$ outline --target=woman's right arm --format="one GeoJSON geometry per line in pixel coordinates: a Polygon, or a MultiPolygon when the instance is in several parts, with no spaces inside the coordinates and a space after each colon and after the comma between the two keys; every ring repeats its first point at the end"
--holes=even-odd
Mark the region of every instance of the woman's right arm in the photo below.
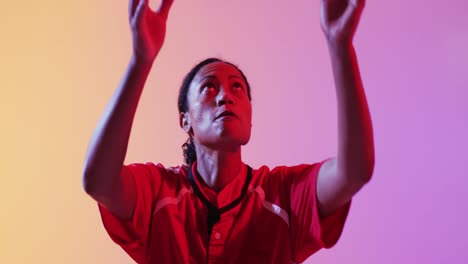
{"type": "Polygon", "coordinates": [[[148,4],[149,0],[130,0],[129,7],[129,21],[132,29],[133,47],[132,57],[122,81],[115,92],[107,106],[94,132],[89,144],[83,171],[83,187],[89,195],[108,210],[121,218],[128,219],[132,217],[136,199],[136,192],[133,179],[123,179],[127,174],[120,174],[126,154],[131,129],[138,103],[153,62],[161,48],[165,37],[167,16],[173,0],[163,0],[158,11],[153,13],[148,4]]]}

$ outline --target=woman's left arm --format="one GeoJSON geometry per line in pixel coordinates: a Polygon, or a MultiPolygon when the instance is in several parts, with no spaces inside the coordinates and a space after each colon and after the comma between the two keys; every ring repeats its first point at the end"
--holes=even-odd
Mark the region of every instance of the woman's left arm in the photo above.
{"type": "Polygon", "coordinates": [[[326,161],[319,170],[317,182],[317,196],[321,218],[330,215],[349,201],[370,179],[373,173],[374,165],[374,149],[372,124],[364,89],[359,70],[356,54],[352,42],[363,9],[365,4],[365,0],[321,0],[321,25],[327,40],[329,50],[336,89],[338,112],[338,153],[336,157],[326,161]]]}

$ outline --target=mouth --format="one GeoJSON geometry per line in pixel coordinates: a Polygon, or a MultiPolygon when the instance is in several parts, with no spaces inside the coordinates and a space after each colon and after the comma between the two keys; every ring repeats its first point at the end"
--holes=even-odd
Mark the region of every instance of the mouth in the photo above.
{"type": "Polygon", "coordinates": [[[237,118],[237,114],[236,116],[232,111],[224,111],[218,115],[215,119],[215,120],[218,119],[226,117],[233,117],[237,118]]]}

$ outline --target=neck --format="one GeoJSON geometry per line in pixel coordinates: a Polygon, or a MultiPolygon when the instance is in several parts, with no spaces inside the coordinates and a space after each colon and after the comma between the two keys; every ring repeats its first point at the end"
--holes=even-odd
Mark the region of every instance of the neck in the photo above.
{"type": "Polygon", "coordinates": [[[196,144],[197,162],[197,171],[199,174],[210,188],[217,192],[221,190],[232,180],[236,177],[242,166],[240,146],[236,151],[227,151],[213,150],[200,145],[196,144]]]}

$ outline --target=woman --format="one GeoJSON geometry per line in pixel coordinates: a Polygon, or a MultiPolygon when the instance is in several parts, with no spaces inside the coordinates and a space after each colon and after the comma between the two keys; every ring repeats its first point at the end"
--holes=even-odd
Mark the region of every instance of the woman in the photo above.
{"type": "Polygon", "coordinates": [[[282,166],[271,169],[265,166],[254,170],[241,161],[241,146],[247,144],[250,138],[252,109],[250,102],[250,87],[243,73],[235,65],[216,59],[208,59],[200,63],[186,76],[179,94],[180,126],[190,136],[184,147],[185,165],[167,168],[160,164],[146,163],[123,165],[133,119],[143,87],[154,60],[163,45],[167,18],[173,0],[163,0],[158,12],[154,12],[149,8],[147,0],[130,0],[129,17],[133,35],[133,54],[127,72],[105,111],[91,140],[83,173],[84,190],[98,203],[104,225],[112,239],[118,244],[138,263],[282,263],[301,262],[321,248],[332,246],[339,238],[353,196],[372,176],[374,161],[372,126],[352,41],[364,4],[363,0],[321,0],[321,23],[329,46],[338,100],[339,143],[338,156],[319,163],[289,167],[282,166]]]}

